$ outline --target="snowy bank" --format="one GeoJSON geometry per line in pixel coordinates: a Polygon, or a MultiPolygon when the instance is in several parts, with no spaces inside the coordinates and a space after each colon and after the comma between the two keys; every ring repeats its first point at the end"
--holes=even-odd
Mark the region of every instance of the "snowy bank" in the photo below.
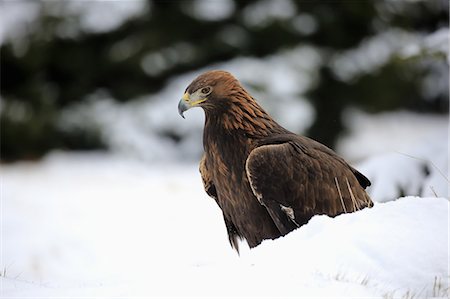
{"type": "Polygon", "coordinates": [[[448,284],[448,263],[449,259],[448,236],[448,222],[449,200],[441,198],[429,198],[407,197],[383,204],[378,202],[372,209],[366,209],[357,213],[338,216],[334,219],[326,216],[316,216],[305,226],[279,240],[266,242],[251,253],[250,258],[263,267],[272,267],[271,273],[282,272],[288,266],[293,273],[320,273],[351,281],[357,281],[381,289],[397,290],[397,293],[411,291],[421,296],[431,296],[435,277],[448,284]]]}
{"type": "Polygon", "coordinates": [[[214,202],[204,194],[196,165],[144,164],[133,160],[101,155],[81,155],[60,153],[51,155],[40,163],[24,163],[2,166],[2,275],[2,298],[63,296],[80,297],[104,296],[187,297],[312,297],[401,297],[409,292],[417,297],[448,295],[448,239],[449,199],[408,197],[385,203],[378,203],[371,209],[336,217],[316,216],[306,225],[283,238],[265,242],[252,251],[243,246],[240,257],[229,246],[221,213],[214,202]]]}

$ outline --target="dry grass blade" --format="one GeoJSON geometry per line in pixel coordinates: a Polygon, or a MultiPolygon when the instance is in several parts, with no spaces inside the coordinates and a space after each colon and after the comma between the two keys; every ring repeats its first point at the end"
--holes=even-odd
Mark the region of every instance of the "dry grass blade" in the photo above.
{"type": "Polygon", "coordinates": [[[348,213],[347,212],[344,202],[341,191],[341,189],[340,189],[337,177],[335,177],[335,182],[339,195],[342,207],[343,207],[344,213],[348,213]]]}
{"type": "Polygon", "coordinates": [[[353,207],[353,211],[360,210],[359,207],[359,206],[354,195],[352,191],[347,177],[346,176],[346,181],[347,187],[349,191],[351,199],[352,199],[353,207]]]}

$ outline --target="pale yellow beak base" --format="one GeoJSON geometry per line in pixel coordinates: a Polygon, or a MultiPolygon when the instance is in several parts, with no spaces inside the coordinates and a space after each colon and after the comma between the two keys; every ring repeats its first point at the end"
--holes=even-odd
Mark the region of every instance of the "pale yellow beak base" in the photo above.
{"type": "Polygon", "coordinates": [[[198,105],[203,102],[207,100],[207,98],[200,99],[195,101],[191,101],[190,98],[190,94],[186,92],[184,94],[179,102],[178,107],[178,111],[180,115],[184,118],[184,112],[189,109],[198,105]]]}

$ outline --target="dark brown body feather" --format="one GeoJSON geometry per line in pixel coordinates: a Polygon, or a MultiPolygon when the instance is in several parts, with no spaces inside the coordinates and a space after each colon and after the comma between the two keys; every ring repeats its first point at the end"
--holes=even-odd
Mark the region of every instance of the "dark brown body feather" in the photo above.
{"type": "Polygon", "coordinates": [[[200,163],[200,170],[206,192],[214,199],[222,210],[231,245],[238,250],[238,238],[244,238],[251,247],[255,247],[265,239],[274,239],[284,235],[304,224],[314,215],[323,214],[334,216],[372,206],[372,202],[364,189],[371,184],[368,179],[349,165],[329,148],[311,139],[289,132],[274,121],[241,86],[237,80],[226,72],[216,71],[202,74],[186,90],[192,92],[206,84],[214,86],[216,94],[202,105],[206,115],[203,141],[205,153],[200,163]]]}

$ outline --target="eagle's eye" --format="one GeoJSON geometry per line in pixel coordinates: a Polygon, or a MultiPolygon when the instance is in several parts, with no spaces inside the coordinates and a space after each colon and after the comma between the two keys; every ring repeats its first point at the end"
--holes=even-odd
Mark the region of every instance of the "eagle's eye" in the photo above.
{"type": "Polygon", "coordinates": [[[212,90],[211,87],[207,86],[209,87],[205,87],[201,89],[201,93],[204,95],[208,95],[211,91],[212,90]]]}

